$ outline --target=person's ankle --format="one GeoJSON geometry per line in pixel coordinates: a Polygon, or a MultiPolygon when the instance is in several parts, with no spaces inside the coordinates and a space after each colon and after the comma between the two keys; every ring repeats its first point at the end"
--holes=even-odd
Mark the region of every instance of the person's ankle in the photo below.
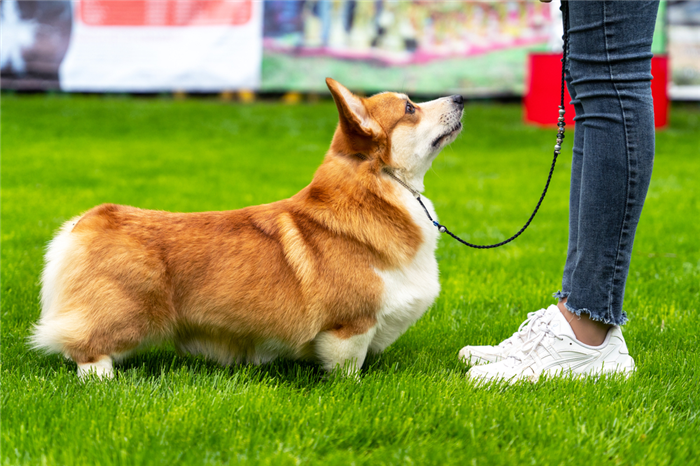
{"type": "Polygon", "coordinates": [[[569,323],[576,337],[580,342],[590,346],[599,346],[604,342],[608,332],[612,325],[606,324],[602,322],[591,320],[587,314],[583,314],[579,316],[567,309],[565,305],[566,299],[559,301],[557,306],[562,314],[569,323]]]}

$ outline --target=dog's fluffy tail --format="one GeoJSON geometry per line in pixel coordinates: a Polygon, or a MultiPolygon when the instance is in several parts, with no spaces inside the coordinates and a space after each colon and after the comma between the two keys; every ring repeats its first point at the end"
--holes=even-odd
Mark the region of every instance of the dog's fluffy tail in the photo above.
{"type": "Polygon", "coordinates": [[[49,243],[46,250],[44,267],[41,277],[41,315],[38,323],[34,325],[33,333],[30,337],[29,342],[32,348],[50,353],[63,353],[66,340],[70,331],[70,316],[61,315],[59,303],[61,299],[62,288],[65,286],[63,273],[70,258],[76,252],[76,237],[70,232],[79,220],[80,216],[64,223],[57,234],[49,243]]]}

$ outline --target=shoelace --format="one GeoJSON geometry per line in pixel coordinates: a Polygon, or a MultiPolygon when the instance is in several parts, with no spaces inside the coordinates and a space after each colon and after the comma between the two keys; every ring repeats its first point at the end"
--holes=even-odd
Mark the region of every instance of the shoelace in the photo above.
{"type": "Polygon", "coordinates": [[[499,346],[505,347],[514,344],[514,340],[519,336],[527,341],[531,337],[533,330],[537,325],[537,323],[546,313],[546,309],[541,309],[534,312],[527,313],[527,319],[523,322],[521,324],[516,332],[514,332],[512,336],[504,341],[499,346]],[[527,328],[527,332],[524,332],[525,328],[527,328]],[[523,333],[526,336],[522,337],[523,333]]]}
{"type": "Polygon", "coordinates": [[[549,325],[551,319],[548,321],[539,321],[539,328],[537,333],[524,342],[522,348],[516,353],[508,356],[507,361],[509,361],[508,365],[513,366],[521,363],[527,359],[532,357],[532,355],[542,343],[546,336],[560,340],[564,338],[553,332],[549,325]]]}

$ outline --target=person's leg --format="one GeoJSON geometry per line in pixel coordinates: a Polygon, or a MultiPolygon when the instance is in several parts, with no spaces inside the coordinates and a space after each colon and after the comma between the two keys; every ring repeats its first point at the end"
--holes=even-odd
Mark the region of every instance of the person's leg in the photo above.
{"type": "MultiPolygon", "coordinates": [[[[575,111],[575,123],[580,130],[574,132],[572,155],[572,169],[570,185],[569,220],[569,237],[567,253],[567,260],[565,264],[562,283],[562,290],[571,290],[571,275],[575,268],[578,251],[579,208],[581,200],[581,181],[583,161],[584,132],[583,125],[585,114],[581,102],[576,96],[576,92],[571,83],[571,76],[567,73],[567,85],[575,111]]],[[[603,322],[592,320],[588,314],[582,313],[579,317],[565,307],[569,293],[560,291],[553,296],[559,299],[557,307],[561,313],[565,316],[576,336],[581,342],[591,345],[600,345],[604,340],[611,326],[603,322]]]]}
{"type": "Polygon", "coordinates": [[[570,236],[561,292],[554,295],[560,299],[560,308],[584,343],[600,344],[604,339],[610,324],[621,325],[627,320],[622,305],[634,236],[650,180],[654,153],[654,127],[650,80],[651,45],[658,2],[569,1],[570,30],[569,85],[577,115],[573,154],[570,208],[570,236]],[[572,319],[575,314],[582,319],[572,319]]]}
{"type": "MultiPolygon", "coordinates": [[[[572,273],[576,267],[578,252],[579,214],[579,208],[581,201],[581,184],[583,163],[584,131],[585,112],[581,102],[577,97],[575,88],[571,83],[571,74],[567,71],[566,82],[574,109],[575,115],[574,121],[577,129],[574,133],[572,152],[572,162],[570,186],[569,213],[569,235],[567,253],[567,260],[565,264],[562,282],[562,290],[570,290],[572,273]]],[[[590,345],[598,345],[603,342],[610,327],[609,324],[592,320],[584,313],[578,316],[567,309],[565,305],[570,292],[559,291],[553,296],[559,299],[557,307],[566,318],[573,330],[575,335],[580,341],[590,345]]]]}
{"type": "MultiPolygon", "coordinates": [[[[575,373],[630,372],[635,368],[619,328],[628,319],[621,309],[634,235],[651,175],[654,149],[653,109],[650,88],[650,50],[658,2],[612,2],[568,1],[570,11],[570,89],[577,115],[574,142],[570,206],[570,236],[562,288],[555,296],[560,299],[559,306],[540,311],[518,332],[502,343],[517,342],[504,348],[492,347],[484,366],[472,367],[467,376],[474,379],[537,378],[543,372],[571,371],[575,373]],[[607,351],[612,346],[618,351],[607,351]]],[[[474,360],[474,350],[487,347],[464,347],[459,356],[465,361],[474,360]]]]}

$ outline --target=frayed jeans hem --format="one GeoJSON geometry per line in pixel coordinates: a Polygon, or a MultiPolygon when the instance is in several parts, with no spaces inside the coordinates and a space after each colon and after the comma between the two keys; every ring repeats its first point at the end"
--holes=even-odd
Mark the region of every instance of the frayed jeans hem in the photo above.
{"type": "MultiPolygon", "coordinates": [[[[627,323],[628,319],[626,312],[622,311],[620,319],[606,318],[595,315],[590,310],[585,308],[579,309],[575,309],[567,302],[563,304],[569,311],[580,317],[582,313],[587,314],[591,320],[602,322],[606,324],[621,326],[627,323]]],[[[559,300],[567,299],[570,296],[571,292],[565,292],[560,290],[553,294],[553,297],[559,300]]]]}
{"type": "Polygon", "coordinates": [[[628,319],[626,312],[622,311],[621,315],[619,319],[608,318],[602,317],[595,315],[588,309],[584,308],[580,309],[576,309],[571,306],[567,301],[564,305],[569,311],[580,317],[583,313],[587,314],[592,321],[596,321],[611,325],[621,326],[627,323],[628,319]]]}

